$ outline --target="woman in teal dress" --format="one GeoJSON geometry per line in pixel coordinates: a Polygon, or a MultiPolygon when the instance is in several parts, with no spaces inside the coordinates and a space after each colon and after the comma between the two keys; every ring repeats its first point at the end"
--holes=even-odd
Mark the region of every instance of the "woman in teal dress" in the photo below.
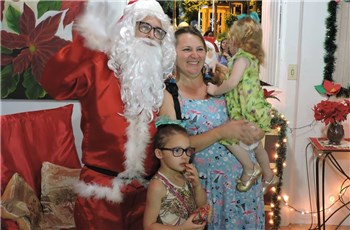
{"type": "MultiPolygon", "coordinates": [[[[193,158],[193,162],[198,170],[202,185],[206,190],[208,197],[208,202],[212,205],[214,214],[213,220],[208,225],[208,229],[227,230],[256,229],[264,229],[264,209],[262,187],[260,181],[247,192],[243,193],[236,190],[236,181],[240,176],[242,172],[242,167],[238,160],[230,152],[226,147],[218,142],[222,139],[236,139],[242,141],[247,144],[251,144],[262,138],[263,134],[262,130],[258,128],[252,128],[253,123],[248,123],[242,120],[229,120],[227,113],[226,104],[224,96],[216,97],[210,97],[207,93],[207,86],[203,80],[202,69],[204,64],[206,51],[205,43],[200,33],[194,27],[183,27],[175,32],[177,57],[176,62],[176,85],[178,88],[178,96],[174,98],[170,93],[166,92],[163,105],[159,114],[169,116],[174,119],[180,119],[184,120],[187,130],[191,136],[191,146],[196,147],[196,152],[193,158]],[[179,101],[181,111],[179,116],[176,116],[176,100],[179,101]]],[[[222,66],[216,69],[216,74],[220,74],[222,66]]],[[[256,159],[251,154],[252,160],[256,159]]]]}

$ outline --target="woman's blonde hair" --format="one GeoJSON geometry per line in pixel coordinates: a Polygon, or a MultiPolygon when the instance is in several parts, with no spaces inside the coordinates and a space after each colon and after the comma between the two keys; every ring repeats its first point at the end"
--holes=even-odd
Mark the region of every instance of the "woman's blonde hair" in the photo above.
{"type": "Polygon", "coordinates": [[[234,44],[235,47],[240,48],[249,53],[253,55],[258,59],[260,64],[263,64],[264,60],[264,51],[262,45],[262,29],[259,23],[253,20],[250,16],[245,17],[245,18],[235,21],[233,25],[232,25],[228,34],[228,38],[230,45],[234,44]]]}

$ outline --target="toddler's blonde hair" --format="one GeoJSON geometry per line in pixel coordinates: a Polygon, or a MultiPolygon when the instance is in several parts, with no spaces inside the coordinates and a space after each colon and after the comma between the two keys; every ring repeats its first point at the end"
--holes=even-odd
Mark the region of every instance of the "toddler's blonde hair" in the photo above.
{"type": "Polygon", "coordinates": [[[236,48],[240,48],[249,53],[253,55],[259,60],[259,64],[263,64],[265,54],[262,45],[262,29],[259,23],[255,22],[251,17],[248,16],[240,20],[235,21],[233,25],[232,25],[228,34],[229,45],[232,46],[233,44],[236,48]]]}

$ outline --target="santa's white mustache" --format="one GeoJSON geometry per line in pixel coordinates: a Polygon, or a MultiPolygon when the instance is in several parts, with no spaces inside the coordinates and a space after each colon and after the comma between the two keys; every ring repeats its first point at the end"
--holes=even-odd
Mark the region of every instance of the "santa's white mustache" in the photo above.
{"type": "Polygon", "coordinates": [[[139,41],[151,46],[161,47],[160,46],[160,44],[152,39],[148,38],[137,38],[137,41],[139,41]]]}

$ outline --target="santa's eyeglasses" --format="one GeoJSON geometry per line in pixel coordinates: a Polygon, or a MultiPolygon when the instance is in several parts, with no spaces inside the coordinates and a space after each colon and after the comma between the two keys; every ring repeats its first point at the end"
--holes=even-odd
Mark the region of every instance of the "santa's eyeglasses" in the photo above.
{"type": "Polygon", "coordinates": [[[146,22],[139,21],[137,22],[139,31],[145,34],[148,34],[152,29],[153,31],[154,37],[158,39],[158,40],[162,40],[165,36],[167,32],[162,29],[158,27],[153,27],[153,26],[146,22]]]}

